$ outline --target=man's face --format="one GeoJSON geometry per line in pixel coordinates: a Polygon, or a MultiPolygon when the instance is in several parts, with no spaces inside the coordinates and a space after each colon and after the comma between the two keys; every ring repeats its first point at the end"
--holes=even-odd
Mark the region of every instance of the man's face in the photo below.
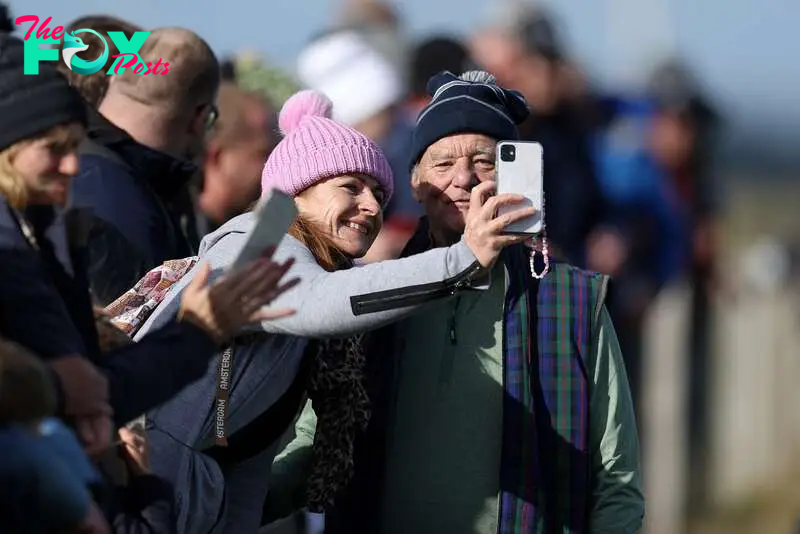
{"type": "Polygon", "coordinates": [[[679,169],[685,166],[691,157],[694,140],[694,131],[688,121],[674,113],[663,112],[658,114],[654,119],[651,128],[649,141],[651,150],[656,159],[664,166],[671,170],[679,169]]]}
{"type": "Polygon", "coordinates": [[[465,216],[469,208],[470,193],[473,187],[482,181],[495,179],[495,150],[497,141],[487,136],[479,134],[468,133],[450,136],[442,139],[431,145],[424,153],[412,177],[412,185],[415,196],[424,206],[431,224],[450,234],[462,234],[465,226],[465,216]]]}
{"type": "Polygon", "coordinates": [[[497,31],[490,31],[477,36],[471,43],[471,51],[473,59],[494,75],[501,86],[520,91],[526,99],[531,107],[540,112],[545,113],[551,110],[557,104],[559,97],[559,86],[558,65],[534,53],[528,53],[521,42],[514,36],[497,31]]]}
{"type": "Polygon", "coordinates": [[[547,113],[553,110],[558,104],[561,97],[561,91],[559,75],[559,64],[535,53],[526,54],[522,61],[516,65],[517,77],[512,87],[518,88],[532,108],[541,113],[547,113]]]}
{"type": "Polygon", "coordinates": [[[231,216],[242,212],[259,197],[261,174],[267,157],[274,147],[275,139],[270,130],[272,122],[270,113],[265,106],[251,103],[244,118],[247,124],[243,125],[242,135],[238,135],[235,140],[222,144],[212,141],[209,151],[209,156],[206,160],[204,171],[206,187],[212,191],[225,193],[218,195],[214,195],[218,202],[225,204],[217,207],[216,211],[231,216]]]}

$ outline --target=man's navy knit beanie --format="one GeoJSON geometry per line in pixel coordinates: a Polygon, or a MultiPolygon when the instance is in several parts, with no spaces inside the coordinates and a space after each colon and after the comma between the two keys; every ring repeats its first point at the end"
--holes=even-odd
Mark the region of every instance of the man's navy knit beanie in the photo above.
{"type": "Polygon", "coordinates": [[[54,67],[45,62],[39,63],[39,74],[24,74],[24,41],[7,33],[0,33],[0,151],[18,142],[44,133],[56,126],[74,122],[86,124],[86,103],[75,89],[71,87],[65,77],[54,67]]]}
{"type": "Polygon", "coordinates": [[[505,89],[497,85],[495,78],[485,71],[469,71],[458,77],[447,70],[432,77],[428,83],[428,91],[433,100],[420,112],[413,134],[410,167],[414,167],[430,145],[447,136],[463,133],[474,133],[486,135],[499,141],[519,139],[519,134],[517,126],[527,118],[530,113],[524,98],[519,92],[505,89]]]}

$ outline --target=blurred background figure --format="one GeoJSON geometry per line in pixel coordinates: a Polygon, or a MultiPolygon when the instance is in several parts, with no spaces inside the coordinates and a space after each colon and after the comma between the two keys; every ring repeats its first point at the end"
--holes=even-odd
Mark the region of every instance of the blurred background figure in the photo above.
{"type": "Polygon", "coordinates": [[[271,61],[262,54],[251,49],[246,49],[228,58],[223,62],[222,69],[223,78],[235,82],[238,87],[247,91],[255,91],[261,93],[275,109],[279,109],[288,98],[300,89],[300,85],[293,74],[287,69],[271,61]]]}
{"type": "Polygon", "coordinates": [[[688,228],[685,270],[691,288],[690,317],[688,337],[689,374],[687,415],[689,424],[689,457],[693,496],[690,502],[696,505],[702,502],[701,497],[704,493],[704,473],[701,467],[707,463],[709,393],[711,385],[709,374],[712,326],[714,319],[711,306],[713,297],[719,296],[720,282],[717,262],[719,254],[719,194],[712,177],[712,159],[718,138],[719,117],[687,66],[677,61],[668,61],[656,68],[649,83],[649,94],[655,103],[656,110],[649,139],[650,149],[655,160],[659,165],[675,195],[674,203],[682,207],[688,228]]]}
{"type": "Polygon", "coordinates": [[[427,90],[427,84],[431,77],[443,71],[449,71],[457,75],[469,69],[471,62],[468,51],[461,41],[453,37],[442,35],[434,35],[434,36],[420,40],[413,49],[411,53],[409,75],[410,73],[409,88],[406,103],[406,107],[412,120],[416,121],[417,114],[430,102],[430,96],[427,90]]]}
{"type": "Polygon", "coordinates": [[[555,246],[574,264],[595,269],[608,274],[616,274],[622,259],[624,247],[614,233],[608,232],[603,227],[607,213],[604,199],[600,190],[591,153],[590,133],[583,116],[575,105],[575,75],[566,83],[563,76],[570,64],[563,42],[550,15],[538,8],[524,10],[507,24],[491,26],[478,33],[469,45],[475,62],[496,76],[500,84],[520,91],[528,101],[533,114],[520,129],[522,139],[541,143],[544,150],[544,184],[548,235],[555,246]]]}
{"type": "Polygon", "coordinates": [[[209,233],[231,218],[244,212],[259,198],[261,174],[264,163],[278,140],[277,117],[275,110],[258,92],[240,90],[233,82],[222,82],[217,100],[220,116],[207,144],[202,175],[202,188],[197,199],[199,211],[198,220],[200,236],[209,233]]]}
{"type": "Polygon", "coordinates": [[[351,30],[358,33],[368,42],[370,46],[384,57],[393,67],[399,75],[401,83],[405,84],[407,79],[408,57],[408,45],[401,17],[396,8],[389,2],[378,0],[344,0],[340,23],[335,29],[351,30]]]}
{"type": "Polygon", "coordinates": [[[651,140],[654,136],[656,109],[651,100],[641,95],[623,95],[606,98],[603,104],[605,119],[596,132],[595,155],[601,189],[608,206],[609,222],[623,238],[626,248],[613,285],[610,311],[615,323],[638,413],[641,418],[643,377],[642,370],[644,321],[653,302],[664,287],[679,280],[686,271],[688,246],[688,217],[674,184],[654,155],[651,140]]]}
{"type": "Polygon", "coordinates": [[[231,57],[224,57],[220,62],[221,81],[226,82],[230,82],[235,84],[237,80],[237,76],[236,69],[235,59],[231,57]]]}

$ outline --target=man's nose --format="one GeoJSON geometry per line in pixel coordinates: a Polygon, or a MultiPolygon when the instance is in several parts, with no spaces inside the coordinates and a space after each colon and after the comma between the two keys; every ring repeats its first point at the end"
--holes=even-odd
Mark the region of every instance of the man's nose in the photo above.
{"type": "Polygon", "coordinates": [[[454,176],[452,182],[453,185],[463,189],[469,190],[478,183],[478,178],[471,166],[464,164],[459,164],[454,169],[454,176]]]}

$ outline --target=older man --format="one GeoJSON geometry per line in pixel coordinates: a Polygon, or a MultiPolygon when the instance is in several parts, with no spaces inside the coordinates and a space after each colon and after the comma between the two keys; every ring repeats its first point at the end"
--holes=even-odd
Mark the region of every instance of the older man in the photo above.
{"type": "MultiPolygon", "coordinates": [[[[630,392],[615,332],[604,304],[607,278],[554,260],[547,275],[538,281],[529,270],[529,248],[520,245],[508,248],[491,273],[489,288],[463,288],[452,299],[440,300],[423,313],[373,335],[369,386],[374,410],[368,431],[355,445],[356,475],[327,515],[326,533],[467,533],[484,534],[561,533],[626,534],[641,530],[645,506],[640,484],[638,440],[630,392]]],[[[428,215],[403,253],[407,255],[454,242],[464,231],[470,191],[477,183],[495,178],[495,143],[519,137],[517,127],[529,114],[520,94],[502,89],[487,72],[474,71],[458,77],[446,71],[430,79],[429,91],[434,97],[417,119],[412,152],[412,186],[428,215]]],[[[354,311],[370,312],[442,295],[440,287],[419,287],[353,297],[354,311]]],[[[298,424],[298,436],[279,459],[275,469],[279,475],[309,450],[314,415],[307,409],[298,424]]]]}

